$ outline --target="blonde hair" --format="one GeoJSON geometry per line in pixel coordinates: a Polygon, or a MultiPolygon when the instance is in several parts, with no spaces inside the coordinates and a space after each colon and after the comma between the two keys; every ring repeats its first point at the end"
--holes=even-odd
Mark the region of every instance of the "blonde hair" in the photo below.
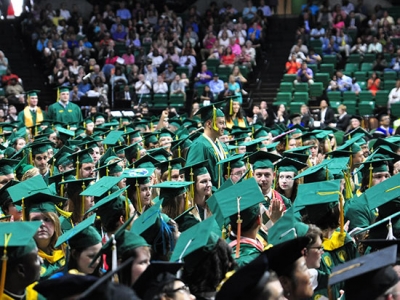
{"type": "Polygon", "coordinates": [[[24,173],[21,179],[21,182],[36,176],[39,175],[40,175],[39,169],[35,167],[31,169],[30,169],[24,173]]]}

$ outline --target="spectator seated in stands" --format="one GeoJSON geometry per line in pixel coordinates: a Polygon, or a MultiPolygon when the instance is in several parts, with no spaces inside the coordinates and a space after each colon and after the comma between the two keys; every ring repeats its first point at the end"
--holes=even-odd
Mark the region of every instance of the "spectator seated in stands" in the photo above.
{"type": "Polygon", "coordinates": [[[183,82],[181,82],[181,79],[179,75],[175,75],[175,78],[170,85],[170,93],[171,95],[176,94],[183,94],[184,96],[184,100],[186,99],[185,86],[183,82]]]}
{"type": "Polygon", "coordinates": [[[190,77],[192,73],[193,69],[197,64],[195,57],[192,55],[191,50],[192,49],[187,49],[185,48],[181,57],[180,58],[179,62],[180,66],[187,67],[188,67],[189,71],[189,72],[188,76],[190,77]]]}
{"type": "Polygon", "coordinates": [[[376,59],[373,63],[373,66],[372,70],[375,71],[384,71],[387,67],[388,66],[383,54],[379,53],[381,54],[377,54],[376,59]]]}
{"type": "Polygon", "coordinates": [[[125,85],[123,89],[117,95],[116,100],[133,101],[134,99],[134,94],[130,89],[129,85],[125,85]]]}
{"type": "Polygon", "coordinates": [[[390,110],[391,104],[400,102],[400,80],[399,78],[396,82],[396,87],[391,90],[388,96],[388,103],[387,108],[388,106],[388,111],[390,114],[390,110]]]}
{"type": "Polygon", "coordinates": [[[24,90],[22,86],[18,81],[16,78],[11,78],[8,82],[5,88],[5,95],[7,99],[9,104],[23,103],[25,102],[24,97],[24,90]]]}
{"type": "Polygon", "coordinates": [[[383,52],[383,48],[381,43],[379,43],[378,39],[375,35],[373,38],[373,42],[369,44],[367,52],[370,53],[381,53],[383,52]]]}
{"type": "Polygon", "coordinates": [[[158,75],[157,70],[152,64],[148,64],[144,69],[144,72],[145,80],[150,82],[153,85],[156,81],[157,83],[157,77],[158,75]]]}
{"type": "Polygon", "coordinates": [[[120,8],[117,11],[116,16],[121,18],[123,20],[127,20],[132,18],[132,16],[130,12],[125,6],[126,5],[125,1],[121,1],[119,4],[120,8]]]}
{"type": "Polygon", "coordinates": [[[212,72],[207,69],[207,65],[206,64],[202,64],[201,69],[199,73],[198,72],[195,78],[194,77],[195,82],[194,87],[196,88],[199,86],[204,85],[208,83],[212,80],[213,76],[212,77],[212,72]]]}
{"type": "Polygon", "coordinates": [[[380,26],[383,26],[386,21],[390,26],[394,26],[395,25],[393,17],[392,17],[389,15],[387,10],[386,9],[383,13],[382,19],[381,17],[379,24],[380,22],[380,26]]]}
{"type": "Polygon", "coordinates": [[[8,68],[8,60],[5,56],[3,51],[0,51],[0,71],[6,71],[8,68]]]}
{"type": "Polygon", "coordinates": [[[286,67],[286,73],[289,74],[297,74],[298,71],[301,67],[301,63],[299,62],[297,62],[296,55],[292,54],[294,55],[291,55],[290,59],[287,63],[286,61],[285,69],[286,67]]]}
{"type": "Polygon", "coordinates": [[[337,79],[337,76],[334,74],[331,79],[327,88],[327,92],[334,91],[339,91],[339,87],[337,79]]]}
{"type": "Polygon", "coordinates": [[[313,40],[319,39],[321,42],[322,44],[325,34],[325,28],[323,28],[321,22],[317,22],[316,27],[311,30],[310,35],[310,39],[313,40]]]}
{"type": "Polygon", "coordinates": [[[112,33],[112,39],[117,42],[124,43],[127,35],[126,30],[125,32],[122,24],[118,24],[116,31],[112,33]]]}
{"type": "Polygon", "coordinates": [[[304,44],[302,39],[298,39],[296,44],[291,47],[290,53],[295,53],[299,51],[303,53],[305,55],[307,55],[309,50],[308,51],[308,47],[304,44]]]}
{"type": "Polygon", "coordinates": [[[265,0],[260,0],[259,3],[260,6],[257,8],[262,11],[264,16],[266,17],[270,17],[272,16],[272,12],[270,7],[269,6],[265,4],[265,0]]]}
{"type": "Polygon", "coordinates": [[[211,49],[213,48],[214,44],[217,40],[217,39],[212,30],[209,30],[205,36],[203,40],[203,47],[200,52],[202,60],[206,60],[207,58],[211,53],[211,49]]]}
{"type": "Polygon", "coordinates": [[[316,54],[314,48],[310,48],[309,51],[309,53],[306,58],[306,62],[309,64],[319,64],[322,60],[321,56],[317,53],[316,54]]]}
{"type": "Polygon", "coordinates": [[[219,80],[219,76],[216,72],[213,77],[213,81],[212,79],[208,84],[210,88],[210,90],[213,94],[214,95],[214,99],[217,99],[218,95],[224,90],[224,83],[220,78],[219,80]]]}
{"type": "Polygon", "coordinates": [[[255,33],[255,38],[256,40],[260,40],[262,37],[261,27],[257,22],[253,22],[252,26],[249,28],[247,33],[249,37],[252,33],[255,33]]]}
{"type": "Polygon", "coordinates": [[[240,56],[242,51],[241,46],[237,43],[237,39],[235,37],[231,37],[233,38],[230,38],[230,42],[229,46],[232,50],[232,52],[236,57],[240,56]]]}
{"type": "Polygon", "coordinates": [[[357,96],[360,93],[361,89],[360,85],[357,82],[356,78],[353,78],[352,80],[352,84],[351,91],[355,93],[357,96]]]}
{"type": "Polygon", "coordinates": [[[157,82],[153,84],[153,92],[156,94],[164,94],[168,93],[168,87],[166,82],[164,82],[163,76],[159,75],[158,77],[157,75],[157,82]]]}
{"type": "Polygon", "coordinates": [[[351,11],[348,15],[346,19],[345,20],[345,25],[347,29],[354,29],[352,30],[358,29],[361,25],[360,19],[358,15],[357,17],[354,11],[351,11]]]}
{"type": "Polygon", "coordinates": [[[200,94],[200,98],[201,104],[202,102],[204,106],[210,105],[208,104],[215,102],[214,100],[214,96],[210,89],[211,88],[207,85],[206,85],[201,95],[200,94]]]}
{"type": "Polygon", "coordinates": [[[313,76],[313,71],[309,68],[308,67],[306,62],[303,62],[300,69],[298,70],[297,74],[297,78],[294,82],[295,84],[303,82],[302,83],[308,82],[310,84],[314,83],[313,76]]]}
{"type": "Polygon", "coordinates": [[[337,48],[338,48],[340,52],[345,54],[345,57],[348,57],[350,53],[350,49],[351,39],[347,34],[346,35],[342,29],[338,29],[337,32],[335,39],[335,43],[337,44],[337,48]]]}
{"type": "MultiPolygon", "coordinates": [[[[142,74],[140,74],[139,76],[139,80],[140,81],[136,82],[135,87],[136,94],[140,95],[143,94],[150,94],[150,93],[152,89],[152,85],[150,81],[146,80],[145,81],[145,76],[142,74]]],[[[140,96],[137,97],[140,98],[140,96]]]]}
{"type": "Polygon", "coordinates": [[[371,75],[367,82],[367,89],[375,96],[377,91],[380,89],[380,85],[381,81],[378,77],[376,72],[374,71],[371,75]]]}
{"type": "Polygon", "coordinates": [[[324,55],[331,55],[338,54],[340,50],[339,49],[338,45],[335,43],[335,39],[333,36],[329,38],[324,40],[324,43],[322,47],[322,51],[324,55]]]}
{"type": "Polygon", "coordinates": [[[110,84],[111,86],[116,85],[124,85],[128,84],[128,81],[124,73],[122,73],[122,69],[120,67],[116,67],[118,68],[115,68],[115,73],[110,79],[110,84]]]}
{"type": "Polygon", "coordinates": [[[398,49],[396,53],[396,56],[392,58],[391,62],[390,63],[389,68],[385,69],[385,71],[396,71],[398,74],[400,71],[400,49],[398,49]]]}
{"type": "Polygon", "coordinates": [[[364,55],[367,51],[367,45],[362,41],[361,37],[358,37],[356,40],[356,42],[352,47],[350,50],[350,53],[353,54],[357,54],[364,55]]]}
{"type": "Polygon", "coordinates": [[[162,74],[164,78],[164,80],[167,84],[171,84],[176,78],[177,73],[174,71],[173,66],[172,64],[167,64],[165,65],[166,69],[165,69],[162,74]]]}
{"type": "Polygon", "coordinates": [[[340,70],[336,72],[336,74],[338,82],[337,81],[339,89],[341,92],[350,91],[352,86],[352,78],[346,75],[345,76],[341,70],[340,70]]]}
{"type": "Polygon", "coordinates": [[[301,63],[306,60],[306,57],[304,53],[300,51],[300,49],[296,44],[294,47],[294,51],[292,52],[291,53],[288,59],[290,59],[292,55],[295,55],[296,59],[297,62],[301,63]]]}
{"type": "Polygon", "coordinates": [[[92,88],[90,83],[88,77],[83,77],[81,81],[81,82],[78,83],[77,88],[78,89],[77,94],[79,100],[82,96],[85,96],[88,92],[92,88]]]}

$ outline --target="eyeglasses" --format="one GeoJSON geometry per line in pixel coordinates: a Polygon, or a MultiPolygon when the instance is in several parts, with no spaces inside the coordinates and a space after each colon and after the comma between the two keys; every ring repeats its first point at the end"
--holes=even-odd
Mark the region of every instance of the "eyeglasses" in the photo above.
{"type": "Polygon", "coordinates": [[[178,288],[173,290],[165,291],[166,294],[173,294],[181,291],[190,294],[190,290],[188,286],[186,285],[184,285],[178,288]]]}
{"type": "Polygon", "coordinates": [[[316,249],[318,251],[323,251],[323,246],[318,246],[320,247],[307,247],[310,249],[316,249]]]}
{"type": "Polygon", "coordinates": [[[239,172],[231,174],[232,176],[241,177],[243,176],[244,172],[239,172]]]}

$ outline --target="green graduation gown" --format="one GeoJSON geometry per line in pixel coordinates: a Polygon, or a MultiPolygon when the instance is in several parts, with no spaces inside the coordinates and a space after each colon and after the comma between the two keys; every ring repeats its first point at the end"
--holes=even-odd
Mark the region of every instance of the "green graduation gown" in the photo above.
{"type": "MultiPolygon", "coordinates": [[[[225,159],[226,157],[225,149],[221,142],[218,141],[213,145],[211,140],[207,138],[203,135],[201,135],[192,143],[188,151],[186,164],[187,166],[201,162],[207,160],[209,164],[207,168],[210,174],[213,186],[219,188],[224,182],[222,165],[217,165],[218,161],[225,159]]],[[[186,180],[190,180],[190,178],[186,178],[186,180]]]]}
{"type": "Polygon", "coordinates": [[[49,106],[48,111],[48,118],[52,120],[67,123],[79,123],[83,121],[82,113],[80,107],[74,103],[68,102],[67,106],[65,108],[59,103],[61,102],[57,102],[49,106]]]}
{"type": "Polygon", "coordinates": [[[345,210],[345,218],[350,221],[349,230],[359,227],[364,228],[374,223],[377,216],[377,209],[370,210],[367,203],[366,198],[361,195],[360,197],[355,196],[350,201],[346,201],[345,210]]]}

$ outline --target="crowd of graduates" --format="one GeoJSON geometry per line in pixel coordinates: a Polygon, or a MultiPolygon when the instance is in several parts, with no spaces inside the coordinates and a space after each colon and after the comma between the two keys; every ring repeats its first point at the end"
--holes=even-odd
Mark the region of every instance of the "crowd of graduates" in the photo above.
{"type": "Polygon", "coordinates": [[[390,299],[398,294],[397,255],[397,246],[384,247],[396,243],[399,232],[398,198],[400,194],[396,164],[399,159],[400,138],[396,136],[385,137],[358,127],[346,133],[335,128],[310,129],[298,124],[288,128],[281,123],[267,128],[260,123],[242,124],[235,118],[227,128],[227,113],[238,107],[239,99],[234,97],[200,108],[192,117],[182,116],[170,118],[165,110],[160,117],[113,118],[97,113],[79,121],[81,117],[68,100],[68,88],[60,88],[58,101],[39,117],[37,106],[40,95],[37,90],[28,92],[28,110],[18,123],[4,123],[1,128],[0,201],[3,217],[0,226],[0,252],[2,256],[0,288],[1,299],[114,299],[251,299],[344,299],[390,299]]]}

